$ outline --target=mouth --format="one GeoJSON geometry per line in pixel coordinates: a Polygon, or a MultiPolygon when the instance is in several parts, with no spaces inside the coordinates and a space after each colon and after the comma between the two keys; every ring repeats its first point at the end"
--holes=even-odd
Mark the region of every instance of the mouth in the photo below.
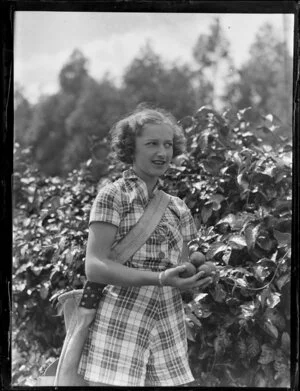
{"type": "Polygon", "coordinates": [[[166,164],[166,161],[156,160],[152,161],[152,162],[155,166],[162,167],[166,164]]]}

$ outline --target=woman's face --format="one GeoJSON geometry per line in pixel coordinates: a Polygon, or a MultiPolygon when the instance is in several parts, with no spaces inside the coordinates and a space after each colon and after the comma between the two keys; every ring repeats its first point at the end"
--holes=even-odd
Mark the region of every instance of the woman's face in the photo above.
{"type": "Polygon", "coordinates": [[[157,180],[159,176],[163,175],[168,168],[173,156],[173,143],[174,133],[172,128],[165,124],[146,124],[143,129],[140,135],[136,137],[135,153],[133,166],[136,172],[146,183],[153,180],[157,180]]]}

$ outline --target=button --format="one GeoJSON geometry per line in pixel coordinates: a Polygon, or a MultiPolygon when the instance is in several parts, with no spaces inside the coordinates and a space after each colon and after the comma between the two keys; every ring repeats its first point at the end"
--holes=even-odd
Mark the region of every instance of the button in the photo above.
{"type": "Polygon", "coordinates": [[[165,241],[165,236],[163,235],[158,235],[157,238],[158,242],[161,243],[164,241],[165,241]]]}
{"type": "Polygon", "coordinates": [[[161,251],[160,251],[158,255],[160,259],[166,258],[165,257],[165,253],[161,251]]]}

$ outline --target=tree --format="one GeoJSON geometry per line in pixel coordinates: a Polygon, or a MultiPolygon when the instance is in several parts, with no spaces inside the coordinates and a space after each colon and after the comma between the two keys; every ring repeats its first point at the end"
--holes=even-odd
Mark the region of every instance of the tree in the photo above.
{"type": "Polygon", "coordinates": [[[291,135],[292,111],[292,59],[287,50],[286,44],[279,40],[274,29],[271,24],[265,23],[259,30],[253,43],[250,48],[249,59],[244,64],[239,71],[239,80],[229,85],[227,92],[228,99],[238,109],[249,106],[256,107],[260,113],[265,115],[269,113],[275,114],[285,126],[281,128],[281,132],[285,127],[285,135],[291,135]]]}
{"type": "Polygon", "coordinates": [[[76,103],[80,96],[82,89],[89,79],[86,68],[87,60],[80,51],[75,50],[71,55],[67,62],[63,67],[59,75],[60,89],[56,94],[44,97],[38,102],[34,109],[34,113],[32,119],[28,132],[28,140],[33,148],[33,155],[42,171],[49,175],[58,175],[62,174],[61,162],[64,156],[64,149],[68,139],[66,124],[66,120],[76,107],[76,103]]]}
{"type": "Polygon", "coordinates": [[[86,67],[87,63],[87,59],[86,59],[81,51],[76,48],[72,53],[69,59],[60,72],[59,76],[59,80],[62,91],[63,91],[69,94],[73,94],[78,95],[81,91],[88,75],[86,67]]]}
{"type": "Polygon", "coordinates": [[[42,98],[34,108],[34,113],[28,131],[28,141],[33,147],[33,155],[40,169],[48,175],[60,175],[64,176],[92,156],[93,145],[89,141],[102,140],[112,125],[125,110],[123,100],[118,89],[106,75],[99,83],[89,76],[86,68],[87,60],[80,51],[75,50],[59,73],[60,89],[56,94],[42,98]]]}
{"type": "Polygon", "coordinates": [[[62,162],[63,173],[66,173],[75,168],[78,168],[80,163],[91,157],[91,149],[93,152],[95,144],[107,136],[109,130],[113,124],[120,116],[125,113],[124,105],[125,99],[122,98],[118,89],[106,75],[99,83],[91,78],[86,82],[76,103],[75,108],[66,120],[66,127],[67,137],[64,150],[62,162]]]}
{"type": "Polygon", "coordinates": [[[233,61],[230,55],[230,44],[226,37],[218,18],[215,18],[214,22],[211,24],[209,33],[200,35],[193,49],[193,55],[198,67],[197,71],[195,73],[195,79],[197,87],[197,101],[198,107],[204,105],[216,106],[217,108],[221,108],[223,104],[223,92],[225,85],[235,75],[233,61]]]}
{"type": "Polygon", "coordinates": [[[44,98],[38,102],[35,108],[28,134],[28,138],[33,150],[33,156],[41,170],[48,175],[61,175],[61,169],[60,164],[64,147],[66,142],[66,135],[65,120],[73,110],[75,105],[75,99],[73,95],[69,95],[62,92],[57,93],[57,94],[44,98]]]}
{"type": "Polygon", "coordinates": [[[15,141],[20,143],[24,147],[29,144],[28,139],[28,131],[32,117],[33,113],[33,109],[30,103],[24,95],[23,89],[20,85],[16,84],[14,91],[14,129],[15,141]]]}
{"type": "Polygon", "coordinates": [[[160,57],[154,52],[149,43],[142,48],[138,57],[134,59],[125,72],[123,78],[123,90],[124,94],[127,98],[129,111],[143,101],[155,106],[159,106],[171,111],[175,116],[179,118],[186,115],[195,109],[195,92],[192,83],[192,73],[187,65],[179,66],[173,65],[168,68],[164,65],[160,57]]]}
{"type": "Polygon", "coordinates": [[[161,81],[165,74],[164,67],[160,58],[153,50],[148,42],[140,51],[138,57],[133,60],[126,70],[123,76],[123,83],[129,99],[132,106],[136,106],[138,103],[146,101],[152,104],[157,104],[161,81]]]}
{"type": "Polygon", "coordinates": [[[185,116],[189,113],[195,110],[196,106],[196,97],[195,90],[192,83],[192,79],[193,75],[191,70],[187,65],[177,66],[178,65],[173,65],[166,71],[165,76],[162,82],[160,90],[160,104],[175,115],[176,118],[181,118],[185,116]]]}

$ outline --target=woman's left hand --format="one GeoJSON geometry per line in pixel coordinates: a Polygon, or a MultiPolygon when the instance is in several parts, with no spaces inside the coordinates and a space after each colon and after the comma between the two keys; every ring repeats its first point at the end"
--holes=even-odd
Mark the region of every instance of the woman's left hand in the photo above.
{"type": "Polygon", "coordinates": [[[205,288],[210,285],[213,281],[213,276],[205,276],[205,272],[201,271],[190,277],[183,278],[179,275],[185,270],[185,266],[179,266],[173,268],[167,269],[164,273],[162,277],[162,281],[163,285],[173,286],[181,290],[186,290],[199,288],[200,290],[205,288]]]}

